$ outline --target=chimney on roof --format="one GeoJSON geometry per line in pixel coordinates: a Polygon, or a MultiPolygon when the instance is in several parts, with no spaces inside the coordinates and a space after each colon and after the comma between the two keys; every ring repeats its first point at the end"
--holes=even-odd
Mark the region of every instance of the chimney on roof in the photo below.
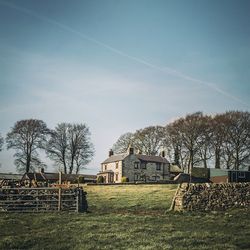
{"type": "Polygon", "coordinates": [[[129,155],[133,155],[134,153],[134,148],[133,147],[129,147],[129,155]]]}
{"type": "Polygon", "coordinates": [[[161,157],[165,158],[165,152],[164,149],[161,153],[161,157]]]}
{"type": "Polygon", "coordinates": [[[112,157],[110,156],[114,155],[114,153],[112,149],[110,149],[109,152],[109,157],[112,157]]]}

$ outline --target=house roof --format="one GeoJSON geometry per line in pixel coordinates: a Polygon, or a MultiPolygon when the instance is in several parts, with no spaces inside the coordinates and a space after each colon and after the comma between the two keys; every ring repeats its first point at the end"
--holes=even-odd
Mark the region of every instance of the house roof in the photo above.
{"type": "MultiPolygon", "coordinates": [[[[47,172],[41,174],[45,177],[46,180],[58,180],[59,178],[59,173],[45,173],[47,172]]],[[[63,173],[62,175],[62,180],[63,178],[63,173]]]]}
{"type": "Polygon", "coordinates": [[[228,171],[223,169],[219,169],[211,168],[209,169],[210,171],[210,177],[227,176],[228,175],[228,171]]]}
{"type": "Polygon", "coordinates": [[[100,171],[97,175],[103,174],[106,173],[115,173],[111,170],[106,170],[104,171],[100,171]]]}
{"type": "Polygon", "coordinates": [[[177,165],[170,165],[170,170],[168,170],[172,173],[181,173],[184,171],[177,165]]]}
{"type": "Polygon", "coordinates": [[[95,180],[97,176],[95,175],[88,175],[83,174],[79,175],[84,177],[84,179],[86,179],[91,180],[89,179],[94,180],[95,180]]]}
{"type": "Polygon", "coordinates": [[[124,159],[125,159],[125,157],[129,154],[125,153],[123,154],[121,154],[113,155],[108,158],[103,162],[101,163],[103,164],[115,162],[120,161],[124,159]]]}
{"type": "MultiPolygon", "coordinates": [[[[186,183],[190,182],[190,175],[185,173],[179,173],[174,179],[175,182],[178,183],[186,183]]],[[[191,177],[191,182],[194,183],[200,183],[209,182],[207,178],[200,178],[192,176],[191,177]]]]}
{"type": "MultiPolygon", "coordinates": [[[[139,154],[135,154],[135,155],[138,159],[142,161],[149,162],[166,163],[170,163],[163,157],[159,156],[145,155],[139,154]]],[[[125,153],[123,154],[113,155],[105,160],[105,161],[101,163],[104,164],[120,161],[124,160],[130,154],[125,153]]]]}
{"type": "Polygon", "coordinates": [[[210,173],[210,177],[228,176],[228,173],[235,172],[246,172],[244,173],[250,172],[250,171],[244,170],[237,170],[219,169],[211,168],[209,169],[210,173]]]}
{"type": "Polygon", "coordinates": [[[22,178],[22,181],[25,180],[29,179],[30,180],[44,181],[47,179],[41,174],[43,173],[25,173],[22,178]]]}
{"type": "Polygon", "coordinates": [[[136,156],[139,160],[147,162],[165,163],[169,163],[166,158],[160,156],[156,156],[146,155],[136,154],[136,156]]]}
{"type": "MultiPolygon", "coordinates": [[[[46,173],[28,173],[24,174],[23,178],[22,178],[23,180],[28,179],[32,180],[35,179],[38,181],[58,181],[59,179],[59,173],[48,173],[44,172],[46,173]]],[[[89,179],[93,180],[96,179],[96,175],[92,175],[76,174],[62,174],[62,181],[73,181],[77,180],[78,177],[82,176],[86,179],[91,180],[89,179]]]]}
{"type": "Polygon", "coordinates": [[[0,173],[0,180],[21,180],[21,179],[23,175],[21,174],[14,174],[0,173]]]}

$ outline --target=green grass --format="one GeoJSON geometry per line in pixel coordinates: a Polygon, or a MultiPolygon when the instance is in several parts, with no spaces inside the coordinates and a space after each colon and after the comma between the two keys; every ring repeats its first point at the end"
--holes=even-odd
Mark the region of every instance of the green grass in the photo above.
{"type": "Polygon", "coordinates": [[[84,189],[88,192],[88,198],[90,213],[79,214],[73,213],[25,214],[8,214],[4,213],[0,214],[0,249],[97,249],[250,249],[250,222],[249,209],[234,210],[225,212],[209,213],[188,213],[166,212],[171,203],[171,199],[175,191],[176,186],[160,185],[139,185],[137,186],[89,186],[84,189]]]}
{"type": "Polygon", "coordinates": [[[174,195],[176,191],[177,185],[118,185],[114,186],[85,186],[84,189],[87,193],[87,198],[89,203],[89,207],[90,211],[101,213],[119,213],[148,214],[163,214],[170,206],[174,195]]]}

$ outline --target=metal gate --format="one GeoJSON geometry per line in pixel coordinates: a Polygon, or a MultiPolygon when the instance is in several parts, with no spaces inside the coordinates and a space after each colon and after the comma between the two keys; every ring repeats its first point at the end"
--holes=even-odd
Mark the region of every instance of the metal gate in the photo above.
{"type": "Polygon", "coordinates": [[[0,188],[0,212],[44,212],[63,211],[80,212],[87,211],[87,205],[86,194],[82,188],[4,188],[6,189],[0,188]]]}

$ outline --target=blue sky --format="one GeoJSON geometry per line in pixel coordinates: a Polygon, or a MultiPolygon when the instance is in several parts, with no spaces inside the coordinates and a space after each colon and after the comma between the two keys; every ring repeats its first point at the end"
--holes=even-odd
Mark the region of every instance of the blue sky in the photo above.
{"type": "MultiPolygon", "coordinates": [[[[36,118],[44,120],[51,129],[59,122],[84,122],[88,124],[92,133],[92,139],[96,149],[96,154],[85,173],[96,173],[100,167],[100,162],[106,158],[108,150],[121,134],[151,125],[164,125],[178,117],[197,111],[213,114],[231,110],[249,111],[250,79],[250,1],[213,0],[171,0],[108,0],[77,0],[9,1],[0,0],[0,132],[4,137],[16,121],[21,119],[36,118]]],[[[15,171],[11,150],[0,152],[1,171],[15,171]]],[[[53,165],[49,162],[48,170],[53,170],[53,165]]]]}

